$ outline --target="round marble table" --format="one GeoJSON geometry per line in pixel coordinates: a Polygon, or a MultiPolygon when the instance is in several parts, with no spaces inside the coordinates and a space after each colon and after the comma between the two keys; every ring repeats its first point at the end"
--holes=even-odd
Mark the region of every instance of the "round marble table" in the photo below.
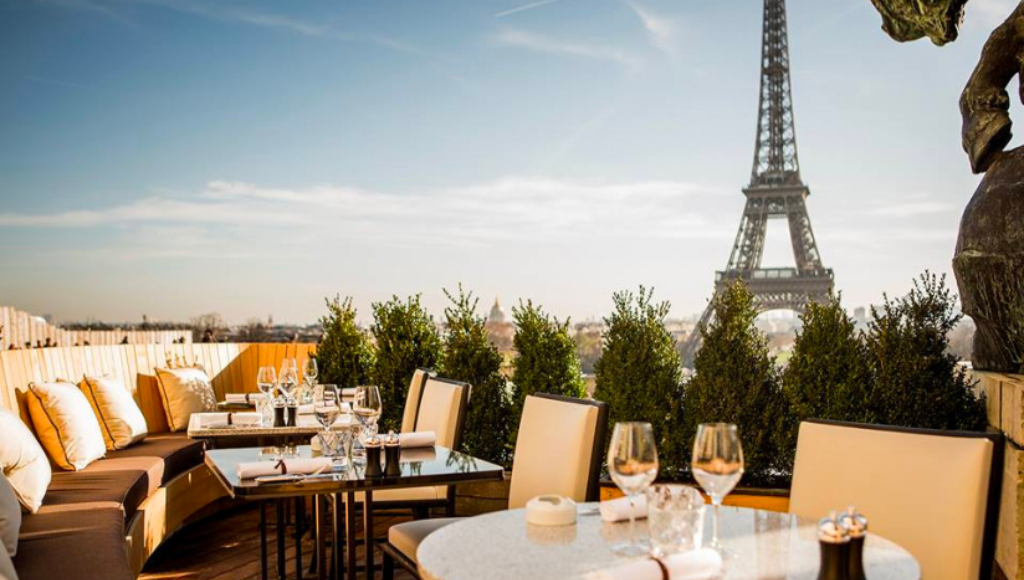
{"type": "MultiPolygon", "coordinates": [[[[526,524],[524,510],[512,510],[472,517],[437,530],[423,541],[417,554],[421,573],[426,580],[475,580],[481,578],[496,580],[559,580],[582,577],[589,572],[613,567],[626,561],[612,553],[610,546],[629,537],[629,523],[607,524],[595,513],[597,504],[580,505],[577,525],[562,527],[540,527],[526,524]]],[[[815,522],[786,514],[741,508],[722,507],[720,535],[723,545],[738,556],[726,563],[724,579],[732,580],[763,579],[816,580],[820,561],[815,522]]],[[[865,549],[866,575],[873,580],[920,580],[920,566],[909,553],[894,543],[875,535],[869,535],[865,549]]],[[[646,536],[646,520],[637,520],[636,534],[646,536]]],[[[705,534],[709,533],[711,512],[706,511],[705,534]]]]}

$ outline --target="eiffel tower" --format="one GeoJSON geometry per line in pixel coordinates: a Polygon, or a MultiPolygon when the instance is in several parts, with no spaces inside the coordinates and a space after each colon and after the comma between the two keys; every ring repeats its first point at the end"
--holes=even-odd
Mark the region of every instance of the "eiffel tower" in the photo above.
{"type": "MultiPolygon", "coordinates": [[[[759,311],[786,309],[801,311],[808,302],[824,300],[833,286],[833,271],[822,265],[805,202],[810,191],[801,179],[797,152],[790,78],[788,40],[785,0],[765,0],[764,11],[757,138],[750,184],[742,190],[747,199],[738,232],[726,269],[715,273],[715,296],[737,280],[743,280],[753,294],[759,311]],[[768,219],[787,218],[796,268],[762,268],[762,260],[768,219]]],[[[713,314],[712,301],[701,316],[700,323],[684,344],[683,361],[692,361],[701,341],[699,328],[709,323],[713,314]]]]}

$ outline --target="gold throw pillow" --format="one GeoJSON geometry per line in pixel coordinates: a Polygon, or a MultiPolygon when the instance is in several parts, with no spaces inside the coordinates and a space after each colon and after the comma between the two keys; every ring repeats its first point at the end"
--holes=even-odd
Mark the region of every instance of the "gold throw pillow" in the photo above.
{"type": "Polygon", "coordinates": [[[43,447],[52,460],[62,469],[78,471],[105,455],[106,449],[100,427],[88,401],[75,384],[67,382],[31,383],[29,387],[28,406],[36,432],[43,447]]]}
{"type": "Polygon", "coordinates": [[[86,375],[79,386],[89,402],[99,423],[107,450],[123,449],[145,438],[148,432],[146,420],[130,392],[120,381],[113,377],[93,377],[86,375]]]}
{"type": "Polygon", "coordinates": [[[216,398],[208,376],[201,368],[183,368],[169,369],[157,368],[156,372],[157,380],[169,427],[171,431],[179,431],[187,428],[192,413],[216,411],[216,398]]]}

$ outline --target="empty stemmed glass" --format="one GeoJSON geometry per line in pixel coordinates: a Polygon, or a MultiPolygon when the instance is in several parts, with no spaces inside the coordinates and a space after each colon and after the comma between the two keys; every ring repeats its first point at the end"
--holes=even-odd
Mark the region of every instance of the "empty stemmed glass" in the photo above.
{"type": "Polygon", "coordinates": [[[333,444],[330,429],[337,419],[341,409],[340,404],[340,397],[336,386],[320,384],[313,388],[313,403],[314,415],[324,429],[319,435],[321,443],[321,449],[324,456],[332,456],[333,444]]]}
{"type": "Polygon", "coordinates": [[[288,400],[293,399],[294,391],[299,381],[297,364],[295,359],[285,359],[282,364],[278,378],[281,389],[288,400]]]}
{"type": "Polygon", "coordinates": [[[613,481],[627,497],[630,505],[629,515],[630,519],[629,541],[612,547],[614,551],[623,555],[639,555],[647,552],[647,548],[635,539],[636,500],[656,478],[658,471],[658,459],[653,430],[649,422],[620,422],[615,425],[607,457],[608,470],[613,481]]]}
{"type": "Polygon", "coordinates": [[[272,400],[277,383],[277,377],[274,367],[270,366],[266,366],[258,368],[257,381],[258,390],[266,396],[257,404],[264,424],[272,423],[273,419],[272,400]]]}
{"type": "MultiPolygon", "coordinates": [[[[307,398],[307,396],[311,398],[318,375],[318,365],[315,357],[309,356],[304,363],[302,371],[302,376],[306,386],[304,390],[303,400],[307,398]],[[304,393],[309,393],[308,396],[304,393]]],[[[299,403],[307,403],[312,401],[304,400],[299,403]]]]}
{"type": "Polygon", "coordinates": [[[736,425],[725,423],[707,423],[699,426],[694,445],[691,464],[694,477],[711,498],[713,506],[713,526],[712,539],[709,546],[724,556],[732,555],[720,545],[718,536],[719,522],[719,509],[724,499],[732,490],[739,481],[744,471],[744,463],[742,449],[736,425]]]}
{"type": "Polygon", "coordinates": [[[377,386],[358,386],[356,392],[352,407],[354,416],[357,418],[362,428],[362,437],[364,440],[376,435],[377,431],[377,424],[382,412],[382,402],[379,390],[377,386]]]}

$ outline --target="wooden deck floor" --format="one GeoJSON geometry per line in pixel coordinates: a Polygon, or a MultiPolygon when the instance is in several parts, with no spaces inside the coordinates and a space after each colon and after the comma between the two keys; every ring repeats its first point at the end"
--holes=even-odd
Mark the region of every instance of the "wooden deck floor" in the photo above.
{"type": "MultiPolygon", "coordinates": [[[[261,573],[259,535],[259,512],[256,504],[248,504],[213,516],[185,527],[157,549],[146,565],[139,580],[259,580],[261,573]]],[[[305,572],[302,578],[316,578],[315,573],[309,573],[309,566],[315,550],[314,543],[307,532],[302,545],[305,572]]],[[[277,579],[276,564],[277,552],[274,532],[272,528],[268,534],[269,579],[277,579]]],[[[375,537],[385,537],[387,528],[394,523],[408,519],[403,516],[375,517],[375,537]]],[[[286,544],[287,566],[287,580],[295,579],[294,540],[290,537],[286,544]]],[[[398,569],[395,574],[396,580],[411,580],[412,576],[398,569]]],[[[380,578],[380,554],[378,550],[376,560],[378,578],[380,578]]],[[[273,510],[268,509],[268,516],[273,524],[273,510]]],[[[361,545],[358,551],[360,563],[363,557],[361,545]]]]}

